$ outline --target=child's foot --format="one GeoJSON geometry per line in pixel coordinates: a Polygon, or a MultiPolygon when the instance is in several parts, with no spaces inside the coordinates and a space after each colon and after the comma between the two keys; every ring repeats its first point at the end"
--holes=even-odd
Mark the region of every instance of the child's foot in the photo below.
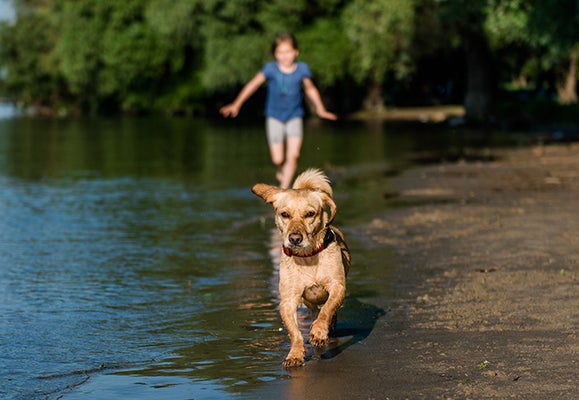
{"type": "Polygon", "coordinates": [[[276,174],[276,178],[280,184],[280,186],[283,180],[283,175],[282,171],[283,165],[278,165],[276,174]]]}

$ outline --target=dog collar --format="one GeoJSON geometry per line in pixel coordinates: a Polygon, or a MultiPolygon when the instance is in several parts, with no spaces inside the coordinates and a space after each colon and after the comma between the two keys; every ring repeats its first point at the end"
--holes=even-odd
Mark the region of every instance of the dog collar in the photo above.
{"type": "Polygon", "coordinates": [[[292,249],[285,246],[281,246],[285,255],[289,257],[293,256],[300,257],[311,257],[318,254],[329,246],[333,242],[336,240],[336,235],[334,231],[329,227],[328,227],[325,234],[323,242],[320,247],[319,247],[310,254],[302,255],[295,254],[292,249]]]}

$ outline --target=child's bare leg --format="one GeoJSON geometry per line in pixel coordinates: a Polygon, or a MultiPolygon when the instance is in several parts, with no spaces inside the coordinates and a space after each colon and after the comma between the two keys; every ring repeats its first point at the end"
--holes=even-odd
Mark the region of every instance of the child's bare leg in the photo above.
{"type": "Polygon", "coordinates": [[[270,144],[269,149],[270,147],[270,153],[272,161],[277,167],[278,169],[276,173],[276,178],[281,184],[282,178],[282,174],[284,159],[284,147],[283,143],[277,143],[273,144],[270,144]]]}
{"type": "Polygon", "coordinates": [[[293,179],[295,173],[297,169],[297,165],[302,143],[302,137],[289,137],[287,140],[285,162],[282,167],[280,177],[280,188],[289,188],[293,179]]]}

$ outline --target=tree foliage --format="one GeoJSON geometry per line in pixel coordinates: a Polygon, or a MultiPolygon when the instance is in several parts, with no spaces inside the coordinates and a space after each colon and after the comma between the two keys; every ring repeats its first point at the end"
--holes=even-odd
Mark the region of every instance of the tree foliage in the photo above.
{"type": "Polygon", "coordinates": [[[61,77],[58,71],[58,61],[54,48],[57,38],[57,33],[52,20],[47,12],[29,12],[25,9],[19,16],[18,23],[13,25],[3,21],[0,26],[0,64],[3,70],[2,88],[6,95],[13,95],[20,104],[30,104],[34,103],[45,106],[57,103],[64,96],[61,77]]]}
{"type": "Polygon", "coordinates": [[[509,57],[503,56],[504,61],[511,61],[510,72],[516,74],[520,83],[534,82],[534,86],[541,88],[546,80],[553,80],[548,86],[554,86],[558,92],[560,100],[565,103],[577,101],[576,83],[577,73],[576,67],[579,38],[579,3],[566,0],[518,0],[504,1],[496,0],[491,3],[493,10],[486,22],[486,29],[496,52],[507,50],[511,53],[509,57]]]}
{"type": "Polygon", "coordinates": [[[464,96],[468,114],[483,119],[491,112],[495,88],[516,81],[523,87],[539,87],[557,90],[562,101],[576,102],[579,14],[576,0],[298,0],[129,0],[15,0],[17,21],[0,23],[0,94],[21,103],[48,109],[87,112],[121,111],[202,112],[212,96],[229,96],[257,72],[264,62],[271,59],[271,40],[280,30],[296,33],[300,46],[300,58],[309,63],[317,84],[326,94],[346,82],[348,90],[366,91],[367,107],[379,108],[384,104],[382,90],[397,87],[429,72],[418,69],[424,59],[439,60],[459,50],[464,54],[467,80],[464,96]]]}
{"type": "Polygon", "coordinates": [[[344,10],[343,17],[346,33],[353,46],[353,58],[357,60],[352,71],[353,76],[361,82],[369,81],[380,84],[384,81],[387,72],[392,71],[399,80],[406,77],[410,71],[409,48],[413,35],[414,19],[414,5],[412,0],[378,0],[372,1],[354,0],[344,10]]]}

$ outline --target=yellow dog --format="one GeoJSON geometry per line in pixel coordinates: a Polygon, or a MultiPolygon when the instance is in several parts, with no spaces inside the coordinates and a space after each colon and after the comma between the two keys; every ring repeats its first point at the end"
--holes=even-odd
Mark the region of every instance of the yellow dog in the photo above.
{"type": "Polygon", "coordinates": [[[346,277],[350,264],[350,254],[342,233],[331,225],[337,210],[329,180],[322,171],[315,169],[308,169],[297,177],[292,189],[284,189],[261,183],[254,185],[252,191],[266,202],[272,204],[275,212],[275,222],[281,233],[283,242],[279,275],[280,314],[291,341],[291,348],[283,363],[287,367],[299,366],[304,364],[305,351],[303,338],[298,327],[297,318],[297,308],[302,302],[317,316],[310,327],[309,342],[318,348],[327,345],[329,331],[334,328],[336,323],[336,311],[343,303],[346,291],[346,277]]]}

